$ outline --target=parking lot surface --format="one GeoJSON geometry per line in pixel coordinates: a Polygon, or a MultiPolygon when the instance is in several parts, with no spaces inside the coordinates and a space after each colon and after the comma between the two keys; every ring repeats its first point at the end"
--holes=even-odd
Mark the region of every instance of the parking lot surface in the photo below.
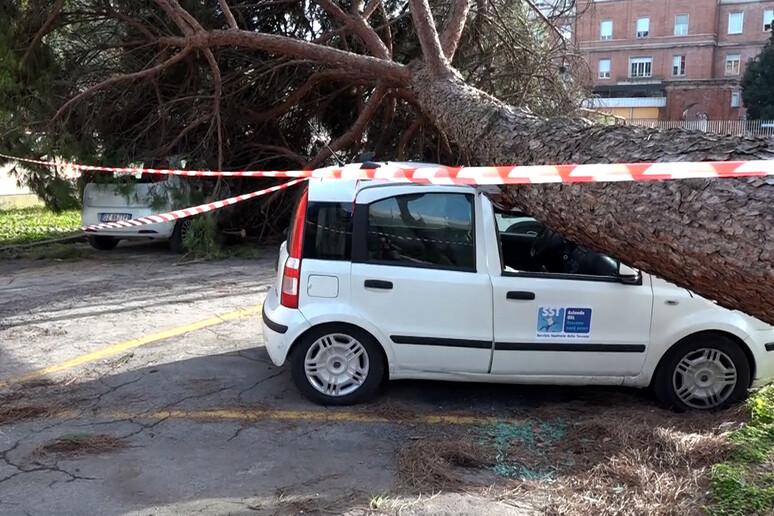
{"type": "Polygon", "coordinates": [[[514,476],[489,466],[473,468],[463,460],[452,460],[458,480],[439,484],[445,492],[417,485],[409,451],[460,438],[477,443],[492,427],[536,418],[566,426],[579,416],[632,409],[645,418],[662,413],[646,393],[619,389],[559,388],[395,381],[374,404],[345,408],[327,408],[314,405],[299,396],[286,369],[272,365],[262,345],[259,306],[274,275],[275,250],[266,248],[258,259],[181,264],[160,245],[123,245],[108,253],[88,252],[81,261],[65,262],[11,260],[0,262],[0,514],[215,514],[450,513],[527,514],[539,511],[539,500],[524,491],[504,497],[502,490],[514,476]]]}

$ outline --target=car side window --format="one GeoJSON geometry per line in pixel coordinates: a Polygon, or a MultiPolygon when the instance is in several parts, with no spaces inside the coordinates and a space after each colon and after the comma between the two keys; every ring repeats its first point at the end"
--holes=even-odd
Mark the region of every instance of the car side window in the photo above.
{"type": "Polygon", "coordinates": [[[473,196],[459,193],[424,193],[394,196],[368,205],[367,258],[369,262],[422,267],[431,267],[471,271],[475,271],[475,250],[473,196]]]}
{"type": "Polygon", "coordinates": [[[616,277],[618,273],[618,261],[603,254],[592,251],[576,244],[546,227],[534,218],[521,214],[516,215],[496,213],[502,260],[506,273],[529,273],[584,276],[616,277]]]}
{"type": "Polygon", "coordinates": [[[352,203],[318,202],[310,202],[307,209],[304,231],[303,257],[313,259],[336,260],[350,261],[351,257],[352,227],[352,203]]]}

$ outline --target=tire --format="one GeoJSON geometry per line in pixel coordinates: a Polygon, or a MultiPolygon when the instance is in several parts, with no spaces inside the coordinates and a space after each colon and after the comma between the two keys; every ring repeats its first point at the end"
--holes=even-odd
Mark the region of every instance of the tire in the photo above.
{"type": "Polygon", "coordinates": [[[751,369],[750,364],[745,354],[738,344],[729,337],[713,333],[701,333],[686,338],[668,351],[657,368],[652,385],[657,398],[668,408],[681,412],[687,410],[720,410],[740,401],[745,398],[750,383],[751,369]]]}
{"type": "Polygon", "coordinates": [[[118,245],[119,239],[114,237],[106,236],[89,236],[87,239],[89,244],[96,249],[105,251],[114,249],[118,245]]]}
{"type": "Polygon", "coordinates": [[[189,217],[177,221],[176,223],[169,241],[169,247],[172,252],[178,254],[183,254],[186,250],[184,242],[185,236],[191,225],[191,218],[189,217]]]}
{"type": "Polygon", "coordinates": [[[292,378],[297,387],[306,398],[321,405],[349,405],[363,402],[374,398],[385,376],[385,359],[380,345],[370,334],[356,327],[344,324],[327,324],[308,331],[293,347],[290,358],[292,378]],[[357,357],[347,360],[345,352],[361,352],[357,357]],[[331,378],[337,379],[336,384],[330,383],[331,378]],[[339,393],[333,394],[336,389],[339,393]]]}

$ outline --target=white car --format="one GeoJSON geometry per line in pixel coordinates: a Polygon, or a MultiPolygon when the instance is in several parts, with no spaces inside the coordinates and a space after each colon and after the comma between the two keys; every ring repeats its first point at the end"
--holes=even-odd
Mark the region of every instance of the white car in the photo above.
{"type": "Polygon", "coordinates": [[[276,281],[268,293],[263,306],[263,337],[271,359],[278,367],[289,361],[294,382],[306,397],[321,404],[351,404],[373,397],[385,379],[420,379],[543,384],[652,386],[662,402],[675,409],[719,409],[743,398],[748,388],[763,385],[774,378],[774,327],[736,311],[727,310],[683,288],[622,265],[612,258],[580,248],[523,214],[498,213],[486,193],[473,187],[407,184],[372,181],[311,181],[302,193],[291,222],[288,240],[280,248],[276,281]]]}
{"type": "MultiPolygon", "coordinates": [[[[85,186],[83,197],[82,224],[86,226],[132,219],[167,211],[173,209],[174,202],[173,196],[175,191],[183,191],[187,186],[176,176],[155,176],[145,175],[130,183],[119,186],[113,183],[90,183],[85,186]]],[[[187,230],[190,226],[190,217],[176,221],[143,225],[133,227],[86,231],[88,240],[92,247],[101,250],[113,250],[120,240],[137,239],[152,239],[169,240],[170,248],[175,252],[181,252],[183,248],[183,239],[187,230]]]]}

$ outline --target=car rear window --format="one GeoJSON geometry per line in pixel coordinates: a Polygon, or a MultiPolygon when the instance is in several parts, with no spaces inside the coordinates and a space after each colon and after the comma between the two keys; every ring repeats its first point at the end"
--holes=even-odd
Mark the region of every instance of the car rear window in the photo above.
{"type": "Polygon", "coordinates": [[[352,231],[352,219],[353,203],[310,202],[308,207],[304,230],[303,257],[311,259],[342,260],[351,260],[352,231]]]}
{"type": "Polygon", "coordinates": [[[475,256],[473,210],[473,199],[471,195],[452,193],[428,193],[395,196],[369,204],[367,243],[369,261],[389,264],[445,268],[475,271],[475,256]]]}

